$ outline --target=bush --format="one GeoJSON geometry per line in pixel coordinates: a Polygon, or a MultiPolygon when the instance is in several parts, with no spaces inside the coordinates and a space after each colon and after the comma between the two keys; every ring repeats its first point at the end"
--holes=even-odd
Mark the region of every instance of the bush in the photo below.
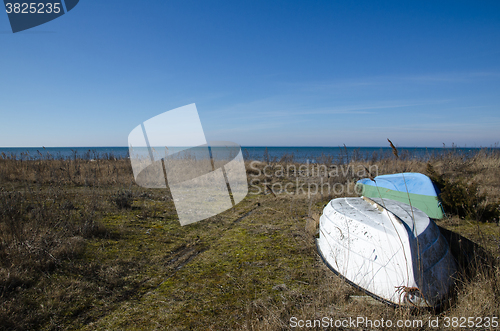
{"type": "Polygon", "coordinates": [[[113,195],[111,199],[117,206],[120,209],[128,209],[132,207],[133,197],[133,195],[131,191],[123,190],[117,192],[117,194],[113,195]]]}
{"type": "Polygon", "coordinates": [[[479,192],[478,184],[474,182],[467,182],[461,177],[453,180],[443,174],[438,174],[431,164],[427,163],[427,172],[430,178],[437,186],[441,190],[440,197],[444,210],[448,213],[464,218],[473,219],[479,221],[485,221],[498,220],[499,214],[499,210],[497,204],[489,202],[486,196],[479,192]]]}

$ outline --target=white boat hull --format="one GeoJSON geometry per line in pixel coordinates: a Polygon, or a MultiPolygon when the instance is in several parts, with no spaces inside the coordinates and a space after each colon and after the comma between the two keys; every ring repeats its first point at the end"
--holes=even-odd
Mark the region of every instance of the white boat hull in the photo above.
{"type": "Polygon", "coordinates": [[[353,284],[377,298],[395,305],[406,305],[426,307],[436,307],[445,298],[454,282],[453,275],[456,270],[456,264],[449,250],[448,245],[435,223],[421,211],[403,203],[391,200],[372,199],[364,198],[335,198],[326,206],[320,219],[320,230],[317,242],[318,251],[327,265],[337,273],[353,284]]]}

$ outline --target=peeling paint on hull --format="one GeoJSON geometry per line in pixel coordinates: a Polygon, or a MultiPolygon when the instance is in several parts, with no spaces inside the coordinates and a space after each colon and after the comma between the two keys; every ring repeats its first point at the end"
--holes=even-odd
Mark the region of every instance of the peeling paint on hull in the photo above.
{"type": "Polygon", "coordinates": [[[317,241],[318,251],[327,265],[352,284],[377,298],[392,304],[429,307],[436,307],[447,295],[453,285],[456,265],[445,239],[441,234],[436,224],[423,212],[404,203],[385,199],[371,199],[363,198],[341,198],[332,200],[324,209],[320,221],[319,237],[317,241]]]}

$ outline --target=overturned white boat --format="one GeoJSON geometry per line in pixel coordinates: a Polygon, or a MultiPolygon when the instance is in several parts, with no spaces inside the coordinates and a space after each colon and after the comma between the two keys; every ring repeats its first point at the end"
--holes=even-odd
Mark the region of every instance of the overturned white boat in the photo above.
{"type": "Polygon", "coordinates": [[[386,199],[371,199],[363,197],[360,198],[341,198],[330,201],[323,211],[319,226],[319,237],[317,241],[318,252],[330,269],[344,278],[353,285],[382,301],[395,305],[425,307],[437,307],[449,293],[454,281],[454,275],[457,267],[446,240],[441,234],[438,227],[425,213],[404,203],[386,199]]]}

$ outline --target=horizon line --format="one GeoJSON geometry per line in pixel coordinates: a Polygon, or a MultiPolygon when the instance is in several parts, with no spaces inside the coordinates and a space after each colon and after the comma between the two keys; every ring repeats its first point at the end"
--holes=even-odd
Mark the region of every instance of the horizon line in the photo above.
{"type": "MultiPolygon", "coordinates": [[[[282,146],[276,145],[272,146],[268,145],[238,145],[242,148],[387,148],[391,149],[391,146],[349,146],[345,145],[329,146],[282,146]]],[[[129,148],[129,146],[0,146],[0,149],[33,149],[60,148],[84,148],[88,149],[99,148],[129,148]]],[[[464,146],[454,145],[434,146],[395,146],[398,148],[439,148],[443,149],[452,148],[472,148],[476,149],[489,148],[500,148],[497,142],[496,144],[490,145],[489,147],[485,146],[474,147],[465,145],[464,146]]],[[[193,148],[198,146],[188,147],[193,148]]],[[[186,146],[181,147],[185,148],[186,146]]]]}

